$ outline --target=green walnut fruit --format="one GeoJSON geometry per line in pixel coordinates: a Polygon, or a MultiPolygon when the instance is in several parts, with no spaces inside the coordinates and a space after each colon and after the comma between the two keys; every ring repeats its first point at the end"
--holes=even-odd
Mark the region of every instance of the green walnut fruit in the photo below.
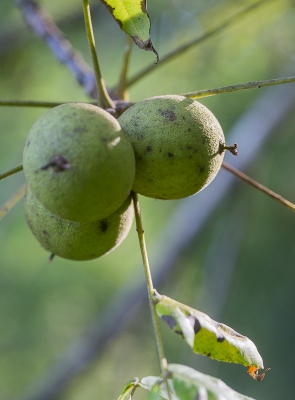
{"type": "Polygon", "coordinates": [[[135,160],[132,146],[127,136],[116,119],[103,109],[90,104],[68,103],[51,109],[42,115],[35,123],[28,134],[23,155],[23,165],[25,174],[29,187],[40,202],[54,214],[72,221],[89,222],[106,217],[118,209],[129,195],[133,185],[135,173],[135,160]]]}
{"type": "Polygon", "coordinates": [[[105,218],[91,222],[77,222],[61,218],[53,214],[40,203],[28,187],[25,202],[25,213],[28,225],[36,238],[44,248],[53,254],[71,260],[88,260],[96,258],[109,253],[119,246],[127,236],[132,225],[134,212],[130,195],[115,212],[105,218]]]}
{"type": "Polygon", "coordinates": [[[198,102],[179,95],[168,95],[149,98],[137,103],[121,115],[118,120],[129,137],[134,149],[136,164],[136,172],[133,190],[148,197],[163,199],[177,199],[186,197],[194,194],[206,187],[215,177],[221,166],[224,154],[224,136],[221,126],[213,114],[203,105],[198,102]]]}

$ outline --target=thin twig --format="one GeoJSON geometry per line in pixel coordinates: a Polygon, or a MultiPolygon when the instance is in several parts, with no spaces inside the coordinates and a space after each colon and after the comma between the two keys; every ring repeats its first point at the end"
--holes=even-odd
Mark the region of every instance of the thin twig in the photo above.
{"type": "Polygon", "coordinates": [[[127,80],[127,76],[129,65],[131,54],[132,49],[133,41],[130,36],[127,36],[127,44],[126,44],[124,53],[122,66],[119,81],[117,85],[112,91],[112,98],[127,100],[125,99],[128,98],[127,91],[126,92],[127,86],[126,84],[127,80]]]}
{"type": "MultiPolygon", "coordinates": [[[[60,105],[62,104],[77,103],[79,102],[45,102],[41,101],[23,100],[0,100],[0,107],[2,106],[17,107],[25,107],[48,108],[52,108],[60,105]]],[[[114,105],[116,116],[117,117],[118,117],[129,108],[135,104],[134,102],[128,102],[124,100],[116,100],[114,101],[114,105]]],[[[97,105],[97,102],[80,102],[78,103],[97,105]]],[[[113,114],[114,109],[108,109],[106,110],[110,112],[113,114]]]]}
{"type": "Polygon", "coordinates": [[[164,375],[167,371],[167,364],[166,359],[164,353],[163,343],[159,324],[159,320],[155,309],[154,300],[153,302],[154,289],[150,270],[147,252],[142,222],[139,202],[137,193],[132,192],[134,207],[136,224],[136,228],[138,236],[141,253],[147,286],[150,306],[155,335],[156,339],[157,349],[161,369],[161,373],[164,375]]]}
{"type": "Polygon", "coordinates": [[[277,201],[290,209],[290,210],[295,211],[295,204],[292,203],[284,198],[280,195],[272,191],[266,187],[251,178],[237,169],[225,162],[223,162],[222,167],[234,174],[235,176],[254,187],[255,188],[266,194],[277,201]]]}
{"type": "Polygon", "coordinates": [[[27,24],[37,36],[43,39],[52,52],[56,59],[65,65],[74,75],[77,82],[83,87],[86,94],[94,98],[97,97],[95,77],[89,66],[84,60],[80,53],[76,51],[58,28],[49,15],[40,7],[36,1],[32,0],[16,0],[17,4],[20,9],[27,24]]]}
{"type": "Polygon", "coordinates": [[[4,173],[0,174],[0,180],[2,180],[16,173],[21,171],[23,169],[23,165],[21,165],[23,164],[19,165],[9,170],[4,173]]]}
{"type": "Polygon", "coordinates": [[[229,93],[243,90],[254,89],[254,88],[259,89],[263,87],[270,86],[279,85],[289,83],[295,83],[295,76],[289,77],[273,79],[251,82],[240,84],[228,86],[212,89],[208,89],[185,93],[181,95],[193,99],[203,98],[220,94],[229,93]]]}
{"type": "Polygon", "coordinates": [[[263,0],[253,4],[239,12],[235,14],[221,23],[221,24],[205,33],[202,37],[199,37],[190,41],[170,52],[166,56],[162,56],[158,64],[151,64],[146,67],[140,71],[132,77],[128,79],[127,84],[126,82],[128,88],[137,82],[149,73],[153,71],[157,67],[162,66],[166,63],[174,59],[193,47],[210,38],[216,35],[228,27],[233,24],[246,15],[261,6],[265,4],[269,4],[271,2],[268,0],[263,0]]]}
{"type": "Polygon", "coordinates": [[[26,184],[24,184],[0,209],[0,220],[19,202],[25,194],[26,188],[26,184]]]}
{"type": "Polygon", "coordinates": [[[28,107],[47,108],[52,108],[60,105],[65,103],[67,102],[53,102],[41,101],[21,100],[0,100],[0,108],[1,106],[18,107],[28,107]]]}
{"type": "Polygon", "coordinates": [[[97,55],[95,47],[95,41],[94,37],[92,24],[91,19],[89,1],[87,0],[82,0],[86,31],[88,40],[89,47],[90,51],[95,75],[97,91],[98,95],[97,97],[98,101],[98,106],[99,106],[105,109],[108,108],[114,108],[114,104],[109,96],[104,82],[102,78],[97,55]]]}

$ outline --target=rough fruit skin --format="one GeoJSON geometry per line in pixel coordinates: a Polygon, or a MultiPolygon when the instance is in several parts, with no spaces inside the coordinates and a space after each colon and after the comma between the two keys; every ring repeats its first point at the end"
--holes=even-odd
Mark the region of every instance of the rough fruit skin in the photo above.
{"type": "Polygon", "coordinates": [[[138,193],[149,197],[161,199],[177,199],[193,195],[207,186],[215,177],[221,166],[224,155],[220,143],[224,143],[225,139],[221,126],[211,111],[198,102],[179,95],[167,95],[149,98],[137,103],[121,115],[119,122],[131,140],[134,150],[136,162],[136,175],[133,190],[138,193]]]}
{"type": "Polygon", "coordinates": [[[78,103],[69,103],[51,109],[45,113],[35,122],[28,135],[23,154],[23,164],[25,175],[31,190],[40,202],[53,213],[63,218],[75,221],[90,222],[107,216],[114,212],[124,201],[129,195],[133,185],[135,173],[135,163],[134,154],[131,143],[116,119],[104,110],[93,105],[78,103]],[[57,158],[62,158],[66,164],[66,170],[49,164],[57,158]]]}
{"type": "Polygon", "coordinates": [[[131,228],[133,220],[134,212],[130,195],[120,207],[120,208],[106,218],[95,221],[89,223],[72,221],[61,218],[53,214],[43,206],[35,197],[28,188],[25,200],[25,213],[28,225],[36,238],[45,249],[54,254],[67,259],[74,260],[88,260],[96,258],[109,253],[119,246],[127,236],[131,228]]]}

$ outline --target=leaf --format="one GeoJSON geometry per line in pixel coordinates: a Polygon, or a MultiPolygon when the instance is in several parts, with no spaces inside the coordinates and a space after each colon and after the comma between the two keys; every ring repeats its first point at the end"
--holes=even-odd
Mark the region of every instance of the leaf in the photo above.
{"type": "Polygon", "coordinates": [[[150,29],[151,25],[149,16],[147,12],[147,0],[100,0],[104,3],[120,26],[122,30],[130,36],[134,41],[139,48],[148,51],[153,51],[157,58],[156,64],[159,60],[158,53],[154,48],[151,41],[150,36],[150,29]]]}
{"type": "Polygon", "coordinates": [[[130,400],[132,399],[132,395],[137,386],[138,386],[139,380],[140,379],[136,378],[135,379],[127,383],[127,384],[122,391],[118,399],[116,400],[130,400]]]}
{"type": "Polygon", "coordinates": [[[224,400],[253,400],[253,399],[238,393],[225,384],[224,382],[216,378],[201,373],[187,366],[176,364],[169,364],[168,369],[173,375],[172,379],[173,387],[177,396],[182,400],[224,400]]]}
{"type": "MultiPolygon", "coordinates": [[[[163,378],[152,376],[147,376],[149,377],[144,377],[138,385],[145,389],[150,391],[150,393],[148,397],[147,396],[147,400],[157,400],[163,398],[169,400],[168,391],[167,393],[166,385],[164,382],[163,378]]],[[[172,386],[172,382],[169,378],[168,382],[170,390],[171,397],[169,398],[172,400],[179,400],[177,396],[175,394],[172,386]]]]}
{"type": "Polygon", "coordinates": [[[157,314],[165,321],[172,330],[183,338],[195,352],[220,361],[237,363],[247,366],[256,367],[257,370],[263,368],[263,361],[256,347],[252,341],[246,337],[238,333],[229,327],[213,320],[207,315],[203,313],[167,297],[156,294],[155,297],[157,314]]]}

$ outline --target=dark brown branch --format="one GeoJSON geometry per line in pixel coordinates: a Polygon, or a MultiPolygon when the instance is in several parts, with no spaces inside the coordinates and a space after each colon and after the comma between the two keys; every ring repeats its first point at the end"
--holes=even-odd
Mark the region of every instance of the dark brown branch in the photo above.
{"type": "Polygon", "coordinates": [[[17,0],[17,4],[20,9],[27,24],[37,36],[44,40],[47,45],[50,49],[57,60],[65,65],[73,74],[77,82],[83,87],[85,92],[91,97],[96,98],[96,84],[94,75],[90,68],[79,53],[76,51],[55,24],[50,17],[34,0],[17,0]]]}

